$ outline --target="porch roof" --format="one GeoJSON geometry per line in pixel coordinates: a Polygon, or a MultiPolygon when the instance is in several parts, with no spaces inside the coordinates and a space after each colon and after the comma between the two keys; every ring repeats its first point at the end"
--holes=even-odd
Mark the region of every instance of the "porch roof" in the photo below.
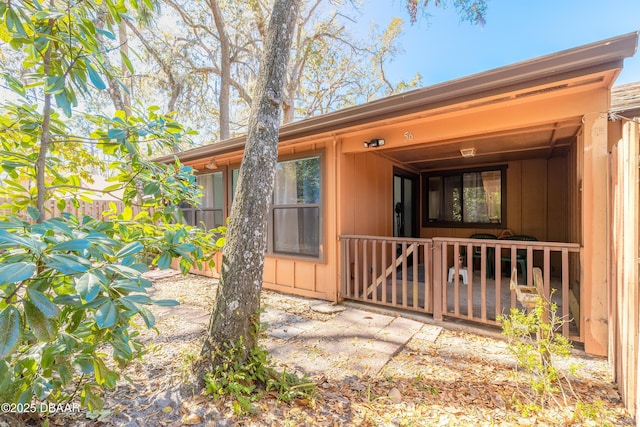
{"type": "MultiPolygon", "coordinates": [[[[570,49],[442,83],[396,95],[281,126],[279,137],[281,143],[316,135],[330,135],[346,132],[357,127],[367,126],[385,120],[403,117],[415,117],[430,111],[458,105],[463,108],[471,102],[477,103],[483,100],[499,98],[501,94],[518,92],[517,96],[525,96],[537,92],[536,88],[543,90],[553,90],[554,84],[586,76],[598,74],[598,83],[609,89],[622,68],[624,58],[633,56],[637,48],[639,32],[634,32],[570,49]]],[[[176,155],[182,162],[188,162],[243,150],[247,135],[238,137],[185,151],[176,155]]],[[[161,162],[170,162],[175,158],[173,154],[155,159],[161,162]]]]}

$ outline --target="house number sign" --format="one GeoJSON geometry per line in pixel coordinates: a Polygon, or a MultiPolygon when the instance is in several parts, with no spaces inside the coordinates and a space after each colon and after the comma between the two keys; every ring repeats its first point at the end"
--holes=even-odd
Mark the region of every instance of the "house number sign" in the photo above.
{"type": "Polygon", "coordinates": [[[404,134],[404,142],[411,141],[414,139],[413,133],[410,129],[410,131],[406,131],[404,134]]]}

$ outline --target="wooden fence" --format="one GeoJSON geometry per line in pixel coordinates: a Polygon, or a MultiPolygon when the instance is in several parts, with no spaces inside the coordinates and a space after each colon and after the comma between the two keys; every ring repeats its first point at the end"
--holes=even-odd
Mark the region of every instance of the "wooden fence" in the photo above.
{"type": "Polygon", "coordinates": [[[640,152],[640,124],[627,121],[623,126],[621,138],[612,148],[610,156],[610,201],[612,218],[610,222],[609,269],[609,358],[619,390],[626,407],[632,416],[637,416],[638,400],[638,373],[639,293],[638,289],[639,269],[638,264],[639,248],[638,223],[639,207],[638,160],[640,152]]]}
{"type": "MultiPolygon", "coordinates": [[[[59,210],[57,200],[47,200],[45,206],[46,210],[45,219],[56,217],[58,217],[64,212],[70,213],[79,217],[86,215],[98,219],[103,219],[103,213],[110,210],[110,204],[114,202],[117,212],[120,213],[124,210],[124,204],[122,201],[112,200],[95,200],[92,202],[81,201],[77,207],[70,202],[67,203],[65,209],[59,210]]],[[[0,210],[0,215],[5,216],[11,214],[11,209],[5,208],[0,210]]],[[[0,205],[11,204],[10,200],[6,199],[0,199],[0,205]]],[[[134,215],[138,214],[142,209],[138,207],[133,207],[132,209],[134,215]]]]}

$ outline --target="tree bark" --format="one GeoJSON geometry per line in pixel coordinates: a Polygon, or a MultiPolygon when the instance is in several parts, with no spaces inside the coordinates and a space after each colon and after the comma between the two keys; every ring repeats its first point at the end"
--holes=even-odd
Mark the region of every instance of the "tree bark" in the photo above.
{"type": "Polygon", "coordinates": [[[209,0],[209,6],[211,10],[218,33],[220,45],[220,82],[219,105],[219,137],[222,142],[230,138],[230,96],[231,74],[231,48],[229,39],[220,7],[216,0],[209,0]]]}
{"type": "Polygon", "coordinates": [[[278,139],[283,93],[294,25],[299,7],[299,0],[276,0],[270,20],[249,121],[248,134],[236,192],[228,227],[226,244],[223,249],[221,275],[215,308],[211,318],[208,333],[202,352],[203,357],[216,364],[216,351],[237,343],[239,339],[243,340],[245,353],[256,345],[257,339],[254,329],[259,320],[260,294],[263,278],[264,256],[267,245],[267,223],[269,206],[271,202],[278,151],[278,139]]]}
{"type": "MultiPolygon", "coordinates": [[[[35,166],[36,174],[36,187],[37,191],[36,202],[36,207],[39,213],[37,222],[42,223],[45,218],[46,186],[46,161],[51,140],[50,121],[51,123],[51,108],[52,94],[45,92],[44,97],[42,117],[43,117],[39,151],[35,166]]],[[[43,70],[45,76],[49,76],[51,65],[51,57],[52,47],[50,44],[44,54],[43,61],[43,70]]],[[[48,25],[51,30],[54,25],[54,21],[50,19],[48,25]]],[[[51,0],[50,5],[53,9],[53,3],[51,0]]]]}

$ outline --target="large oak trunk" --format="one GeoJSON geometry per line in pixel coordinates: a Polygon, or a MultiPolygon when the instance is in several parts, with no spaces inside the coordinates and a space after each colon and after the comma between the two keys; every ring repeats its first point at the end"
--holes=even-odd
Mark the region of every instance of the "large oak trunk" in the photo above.
{"type": "Polygon", "coordinates": [[[242,338],[246,350],[255,346],[257,338],[253,332],[254,326],[259,320],[260,293],[262,285],[264,260],[267,244],[267,217],[272,195],[278,150],[278,135],[286,72],[294,24],[299,6],[298,0],[277,0],[274,5],[265,45],[249,123],[247,141],[228,227],[226,244],[223,250],[221,275],[215,307],[211,319],[207,338],[202,351],[204,357],[215,363],[215,351],[236,343],[242,338]]]}

